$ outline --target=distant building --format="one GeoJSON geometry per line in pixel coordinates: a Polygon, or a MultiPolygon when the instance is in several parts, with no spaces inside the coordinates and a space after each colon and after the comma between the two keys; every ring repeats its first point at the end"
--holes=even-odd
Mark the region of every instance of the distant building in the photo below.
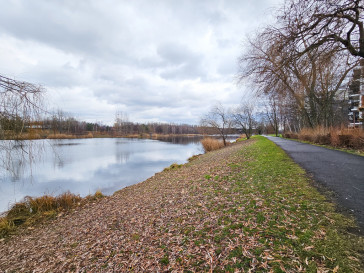
{"type": "Polygon", "coordinates": [[[349,127],[354,128],[364,128],[363,123],[364,125],[364,60],[360,60],[360,68],[354,69],[353,73],[353,77],[351,82],[349,86],[349,91],[348,95],[349,99],[349,112],[348,116],[349,120],[349,127]]]}

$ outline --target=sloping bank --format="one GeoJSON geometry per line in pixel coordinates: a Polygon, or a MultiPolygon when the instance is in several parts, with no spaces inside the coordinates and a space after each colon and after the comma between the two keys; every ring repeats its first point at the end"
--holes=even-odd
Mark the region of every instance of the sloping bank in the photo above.
{"type": "Polygon", "coordinates": [[[283,151],[267,139],[259,137],[252,140],[243,142],[203,155],[179,168],[166,170],[139,184],[125,188],[112,196],[46,223],[42,226],[0,242],[0,271],[32,271],[36,272],[95,271],[107,272],[138,271],[225,271],[243,270],[283,272],[315,271],[329,269],[335,272],[362,272],[360,261],[364,246],[363,238],[346,232],[353,224],[351,220],[334,212],[334,207],[312,187],[303,170],[293,163],[283,151]]]}

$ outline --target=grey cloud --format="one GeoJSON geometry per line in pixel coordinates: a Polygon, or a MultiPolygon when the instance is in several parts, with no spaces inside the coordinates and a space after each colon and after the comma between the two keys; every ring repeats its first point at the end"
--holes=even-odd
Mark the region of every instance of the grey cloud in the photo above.
{"type": "Polygon", "coordinates": [[[67,14],[67,11],[60,5],[55,5],[50,2],[40,1],[33,2],[27,1],[19,2],[16,5],[10,5],[5,9],[1,9],[0,14],[0,22],[1,30],[12,34],[22,39],[28,39],[57,45],[57,47],[69,47],[66,45],[70,43],[79,47],[81,46],[86,48],[92,44],[93,37],[92,32],[82,28],[77,22],[78,19],[74,17],[72,19],[72,14],[67,14]]]}
{"type": "Polygon", "coordinates": [[[0,30],[23,40],[29,40],[41,43],[60,49],[64,51],[94,58],[114,59],[114,61],[131,62],[130,56],[128,54],[128,48],[131,42],[132,31],[132,27],[127,21],[111,15],[115,15],[117,7],[113,10],[114,14],[107,10],[107,5],[104,5],[104,10],[100,10],[99,1],[20,1],[15,5],[7,5],[5,9],[0,9],[0,30]]]}
{"type": "Polygon", "coordinates": [[[201,63],[197,61],[191,61],[183,64],[179,66],[167,69],[160,74],[163,78],[171,80],[181,80],[190,79],[203,78],[207,75],[203,68],[201,63]]]}
{"type": "Polygon", "coordinates": [[[165,87],[161,86],[153,86],[151,89],[151,84],[147,80],[140,77],[130,79],[126,80],[118,85],[112,84],[108,86],[95,87],[94,91],[94,95],[101,99],[108,101],[108,103],[113,104],[122,104],[134,107],[163,107],[167,105],[174,106],[177,101],[173,98],[174,96],[172,92],[166,92],[165,87]]]}
{"type": "Polygon", "coordinates": [[[49,66],[44,66],[38,67],[32,71],[28,72],[23,78],[32,78],[32,81],[45,85],[48,87],[71,87],[83,84],[82,77],[79,69],[74,68],[66,64],[62,66],[57,67],[49,66]]]}
{"type": "MultiPolygon", "coordinates": [[[[201,95],[191,89],[191,86],[181,86],[181,87],[170,85],[158,85],[154,84],[148,79],[141,77],[134,77],[118,83],[109,83],[109,85],[95,87],[93,92],[95,96],[102,100],[106,100],[109,104],[120,105],[124,105],[132,111],[139,112],[146,110],[157,108],[160,109],[174,109],[183,107],[186,113],[186,108],[199,108],[201,107],[200,103],[202,99],[201,95]]],[[[169,113],[170,111],[165,110],[169,113]]]]}
{"type": "Polygon", "coordinates": [[[168,79],[192,79],[205,76],[206,72],[203,67],[203,58],[201,55],[194,52],[184,45],[175,43],[168,43],[160,46],[157,51],[159,55],[166,63],[165,69],[160,74],[163,78],[168,79]]]}
{"type": "MultiPolygon", "coordinates": [[[[270,5],[284,0],[247,0],[243,2],[239,0],[223,1],[218,0],[154,1],[140,0],[130,1],[103,0],[86,0],[82,1],[66,0],[44,0],[30,1],[24,0],[10,1],[0,0],[2,4],[0,11],[0,33],[16,38],[26,46],[55,49],[48,54],[69,53],[64,56],[72,55],[77,61],[82,60],[77,66],[67,64],[67,60],[55,61],[49,55],[49,60],[41,62],[38,59],[39,50],[32,56],[31,61],[18,58],[13,59],[21,62],[15,73],[28,81],[40,83],[56,88],[62,96],[62,90],[76,90],[77,98],[91,103],[82,109],[75,103],[69,103],[72,98],[65,98],[67,111],[94,119],[101,115],[99,111],[110,111],[106,108],[121,105],[138,119],[161,120],[191,122],[198,120],[198,113],[202,112],[201,99],[207,104],[219,98],[224,103],[231,103],[231,97],[222,95],[224,88],[219,90],[213,86],[233,85],[230,77],[235,71],[241,42],[246,32],[252,31],[259,21],[265,23],[264,11],[270,5]],[[209,99],[203,95],[206,89],[212,88],[209,99]],[[184,84],[192,81],[190,86],[184,84]]],[[[3,73],[7,74],[6,65],[2,65],[3,73]]],[[[25,54],[34,54],[31,49],[25,54]]]]}
{"type": "Polygon", "coordinates": [[[165,60],[168,64],[177,65],[178,65],[182,64],[191,59],[195,59],[198,58],[198,55],[192,52],[188,47],[181,44],[173,43],[165,43],[167,44],[160,45],[157,50],[157,52],[161,58],[165,60]]]}

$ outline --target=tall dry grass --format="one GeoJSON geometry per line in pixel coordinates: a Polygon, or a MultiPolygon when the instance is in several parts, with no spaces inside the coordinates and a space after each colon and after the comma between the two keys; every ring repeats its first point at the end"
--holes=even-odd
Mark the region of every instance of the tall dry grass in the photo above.
{"type": "Polygon", "coordinates": [[[364,150],[364,130],[357,128],[348,128],[343,126],[334,128],[335,127],[327,128],[320,126],[314,128],[305,128],[301,130],[298,134],[294,133],[286,133],[284,136],[288,138],[298,139],[300,140],[307,141],[323,145],[330,145],[336,147],[340,147],[364,150]]]}
{"type": "Polygon", "coordinates": [[[56,196],[45,195],[40,197],[35,198],[28,196],[24,198],[24,201],[14,204],[4,217],[0,217],[0,238],[4,237],[11,233],[19,226],[24,224],[28,226],[34,225],[43,219],[51,218],[57,215],[61,212],[66,211],[84,204],[88,202],[92,202],[105,196],[98,190],[94,195],[90,195],[84,198],[82,198],[78,195],[73,194],[69,192],[66,192],[60,195],[56,196]]]}
{"type": "Polygon", "coordinates": [[[205,153],[211,151],[219,149],[223,147],[224,147],[224,145],[223,141],[211,138],[205,138],[201,140],[201,144],[203,145],[203,150],[204,148],[205,153]]]}
{"type": "Polygon", "coordinates": [[[74,135],[61,134],[57,133],[58,134],[51,134],[46,137],[49,139],[74,139],[77,137],[74,135]]]}
{"type": "Polygon", "coordinates": [[[50,134],[46,137],[49,139],[77,139],[88,138],[92,138],[94,137],[92,133],[90,132],[86,133],[88,134],[73,135],[75,134],[58,134],[60,133],[54,134],[50,134]]]}

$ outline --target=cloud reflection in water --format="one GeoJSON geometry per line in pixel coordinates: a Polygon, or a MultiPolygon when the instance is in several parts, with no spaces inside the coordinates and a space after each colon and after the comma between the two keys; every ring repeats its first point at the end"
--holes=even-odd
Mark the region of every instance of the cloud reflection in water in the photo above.
{"type": "Polygon", "coordinates": [[[46,194],[57,195],[67,191],[84,196],[92,194],[99,189],[105,194],[110,194],[122,188],[142,181],[165,168],[173,163],[184,163],[191,156],[202,152],[199,142],[194,140],[190,143],[179,141],[185,144],[176,144],[154,140],[136,139],[79,139],[75,140],[58,140],[45,143],[43,156],[36,162],[34,162],[32,168],[28,166],[23,166],[22,174],[17,177],[7,176],[0,183],[0,212],[8,209],[12,203],[22,200],[25,196],[40,196],[46,194]]]}

